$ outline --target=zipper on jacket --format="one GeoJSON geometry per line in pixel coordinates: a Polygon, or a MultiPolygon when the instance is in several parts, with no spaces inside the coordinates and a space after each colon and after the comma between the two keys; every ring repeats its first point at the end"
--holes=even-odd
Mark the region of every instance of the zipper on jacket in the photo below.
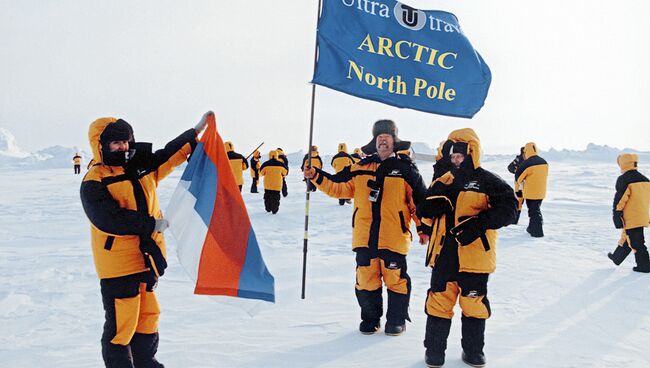
{"type": "Polygon", "coordinates": [[[405,233],[409,232],[409,230],[406,226],[405,220],[404,218],[403,211],[399,211],[400,224],[402,229],[403,233],[405,233]]]}
{"type": "Polygon", "coordinates": [[[358,209],[359,210],[358,206],[357,209],[356,207],[353,213],[352,220],[352,228],[356,227],[355,226],[355,220],[358,209]]]}
{"type": "Polygon", "coordinates": [[[107,237],[104,247],[105,250],[109,250],[110,251],[114,242],[115,237],[111,235],[107,237]]]}
{"type": "Polygon", "coordinates": [[[485,234],[482,234],[480,237],[481,241],[486,252],[490,250],[490,245],[488,240],[485,234]]]}

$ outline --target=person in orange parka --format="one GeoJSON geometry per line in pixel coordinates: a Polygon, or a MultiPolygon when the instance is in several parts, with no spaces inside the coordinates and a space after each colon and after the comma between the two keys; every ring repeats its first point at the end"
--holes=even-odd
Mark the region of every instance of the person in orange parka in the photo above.
{"type": "Polygon", "coordinates": [[[622,154],[618,156],[617,161],[622,173],[616,181],[616,192],[613,203],[613,221],[616,229],[623,229],[619,245],[613,253],[607,255],[616,265],[620,265],[633,249],[637,266],[632,269],[637,272],[650,273],[650,261],[648,251],[645,245],[644,228],[649,226],[650,218],[650,181],[637,170],[638,158],[637,154],[622,154]]]}
{"type": "MultiPolygon", "coordinates": [[[[319,169],[323,167],[322,158],[319,156],[318,147],[314,145],[312,145],[310,154],[306,154],[303,158],[301,166],[301,171],[303,171],[309,166],[308,161],[308,157],[311,164],[311,167],[319,168],[319,169]]],[[[307,190],[310,192],[316,192],[316,187],[310,180],[305,180],[307,184],[307,190]]]]}
{"type": "Polygon", "coordinates": [[[76,174],[80,174],[80,170],[82,157],[81,157],[77,152],[73,158],[74,169],[74,173],[76,174]]]}
{"type": "Polygon", "coordinates": [[[260,174],[264,179],[264,185],[265,191],[264,196],[265,210],[274,214],[278,213],[281,196],[280,194],[283,186],[283,180],[288,172],[283,162],[278,159],[278,154],[276,150],[269,151],[269,159],[263,163],[260,169],[260,174]]]}
{"type": "Polygon", "coordinates": [[[250,173],[252,178],[252,182],[250,192],[253,193],[259,193],[257,188],[259,179],[260,161],[261,155],[259,150],[255,150],[250,160],[250,173]]]}
{"type": "Polygon", "coordinates": [[[94,121],[89,127],[89,141],[92,148],[94,164],[85,176],[80,189],[81,202],[91,224],[90,231],[94,263],[100,281],[105,320],[102,338],[102,354],[106,367],[125,368],[142,367],[163,368],[155,357],[158,346],[158,323],[160,310],[154,290],[167,265],[165,242],[162,233],[168,225],[160,210],[156,190],[159,182],[172,172],[175,167],[185,162],[197,144],[196,137],[205,127],[207,117],[213,113],[208,111],[195,127],[186,131],[171,141],[162,149],[152,152],[150,143],[135,142],[132,128],[125,120],[113,118],[101,118],[94,121]]]}
{"type": "MultiPolygon", "coordinates": [[[[335,173],[339,173],[345,168],[350,166],[355,163],[352,158],[347,152],[347,145],[344,143],[339,143],[338,148],[338,154],[334,155],[331,161],[331,166],[335,169],[335,173]]],[[[346,202],[351,203],[350,199],[345,199],[341,198],[339,201],[339,205],[343,206],[346,202]]]]}
{"type": "MultiPolygon", "coordinates": [[[[528,208],[529,224],[526,230],[532,237],[543,237],[543,219],[541,211],[541,204],[546,195],[548,172],[548,163],[538,155],[536,143],[530,142],[523,147],[523,161],[519,164],[515,173],[515,193],[520,204],[524,199],[528,208]]],[[[513,222],[517,222],[517,216],[513,222]]]]}
{"type": "Polygon", "coordinates": [[[365,156],[361,149],[359,148],[355,148],[353,152],[354,153],[350,155],[355,163],[357,163],[362,160],[365,156]]]}
{"type": "Polygon", "coordinates": [[[249,166],[246,158],[242,155],[234,151],[234,147],[232,142],[228,141],[224,143],[232,171],[237,183],[241,192],[244,181],[243,173],[249,166]]]}

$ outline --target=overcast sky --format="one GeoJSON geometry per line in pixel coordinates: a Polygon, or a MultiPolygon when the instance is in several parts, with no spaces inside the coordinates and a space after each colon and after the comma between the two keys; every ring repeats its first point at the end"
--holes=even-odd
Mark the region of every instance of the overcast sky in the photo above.
{"type": "MultiPolygon", "coordinates": [[[[22,150],[33,151],[52,145],[77,146],[87,150],[87,127],[94,119],[104,116],[121,117],[134,125],[136,140],[151,141],[158,147],[196,123],[206,109],[216,111],[218,127],[224,138],[234,142],[236,150],[246,154],[260,142],[265,140],[264,150],[281,146],[290,152],[307,148],[316,17],[317,0],[231,1],[199,0],[186,1],[0,0],[0,126],[13,132],[22,150]]],[[[338,142],[347,142],[350,149],[368,142],[373,121],[387,117],[396,121],[403,139],[426,142],[434,148],[452,129],[470,126],[479,133],[485,153],[516,152],[519,146],[533,140],[543,149],[556,148],[584,149],[588,142],[650,151],[650,25],[650,1],[549,0],[536,2],[516,0],[412,0],[403,2],[423,10],[441,9],[455,13],[466,35],[492,69],[492,84],[483,109],[472,119],[452,118],[392,107],[316,87],[315,143],[326,153],[335,151],[338,142]]]]}

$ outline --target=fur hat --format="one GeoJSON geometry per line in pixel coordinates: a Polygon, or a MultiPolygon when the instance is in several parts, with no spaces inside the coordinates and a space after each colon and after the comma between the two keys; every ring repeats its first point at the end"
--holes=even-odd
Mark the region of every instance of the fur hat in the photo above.
{"type": "Polygon", "coordinates": [[[405,150],[409,149],[411,145],[411,141],[403,141],[399,139],[398,134],[398,130],[395,123],[391,120],[383,119],[385,120],[379,120],[374,123],[372,131],[373,139],[366,145],[361,148],[365,154],[373,154],[377,152],[376,147],[376,140],[378,135],[383,134],[388,134],[392,136],[394,140],[394,146],[393,148],[394,152],[405,150]]]}

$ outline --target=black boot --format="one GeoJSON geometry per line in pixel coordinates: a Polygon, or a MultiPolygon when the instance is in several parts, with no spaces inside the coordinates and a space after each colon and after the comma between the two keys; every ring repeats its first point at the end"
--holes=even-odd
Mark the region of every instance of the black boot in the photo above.
{"type": "Polygon", "coordinates": [[[360,332],[363,334],[373,334],[379,330],[380,324],[380,319],[383,314],[383,310],[382,289],[380,288],[373,291],[360,290],[356,289],[355,291],[359,306],[361,307],[361,317],[362,321],[359,327],[360,332]]]}
{"type": "Polygon", "coordinates": [[[631,252],[631,248],[625,242],[625,244],[617,246],[617,247],[613,253],[608,253],[608,258],[612,260],[614,264],[618,266],[619,265],[623,262],[630,253],[631,252]]]}
{"type": "Polygon", "coordinates": [[[483,351],[484,343],[485,319],[481,319],[470,317],[462,316],[462,336],[461,343],[463,350],[462,360],[467,364],[474,367],[483,367],[486,363],[485,357],[483,351]]]}
{"type": "Polygon", "coordinates": [[[397,336],[401,334],[405,331],[406,327],[405,321],[410,319],[408,312],[410,294],[401,294],[388,290],[387,293],[388,296],[385,332],[386,335],[397,336]]]}
{"type": "Polygon", "coordinates": [[[366,335],[370,335],[375,333],[379,330],[380,326],[380,322],[378,318],[377,320],[362,320],[359,326],[359,330],[362,334],[366,335]]]}
{"type": "Polygon", "coordinates": [[[428,367],[433,368],[441,367],[444,363],[445,359],[445,352],[447,345],[447,341],[451,325],[451,319],[447,319],[433,316],[428,316],[426,325],[424,345],[426,349],[425,356],[425,363],[428,367]]]}
{"type": "Polygon", "coordinates": [[[157,351],[159,340],[158,333],[148,334],[135,333],[130,343],[135,368],[164,368],[164,366],[156,360],[155,355],[157,351]]]}
{"type": "Polygon", "coordinates": [[[633,267],[633,271],[645,273],[650,273],[650,263],[649,254],[647,250],[648,249],[640,249],[642,250],[637,250],[635,253],[635,258],[637,266],[633,267]]]}
{"type": "Polygon", "coordinates": [[[339,199],[338,202],[339,200],[339,205],[341,206],[345,205],[346,201],[345,199],[339,199]]]}
{"type": "Polygon", "coordinates": [[[528,209],[529,218],[530,218],[529,224],[526,230],[532,237],[544,237],[543,228],[543,219],[540,207],[543,200],[531,200],[527,199],[526,202],[528,209]]]}

